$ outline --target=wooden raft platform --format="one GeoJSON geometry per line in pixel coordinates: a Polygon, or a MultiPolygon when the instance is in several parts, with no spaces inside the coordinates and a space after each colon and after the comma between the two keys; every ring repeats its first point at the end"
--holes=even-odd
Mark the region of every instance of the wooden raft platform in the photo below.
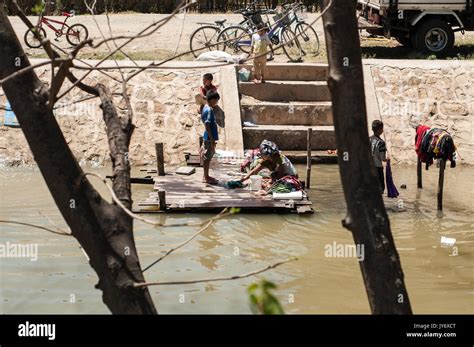
{"type": "Polygon", "coordinates": [[[211,168],[211,175],[219,179],[220,183],[216,186],[206,184],[201,182],[203,173],[202,168],[196,166],[196,173],[189,176],[180,175],[173,173],[168,173],[164,176],[155,176],[154,191],[150,193],[149,198],[139,202],[135,212],[141,213],[168,212],[182,212],[186,211],[199,212],[215,212],[232,207],[239,208],[245,212],[268,213],[297,213],[301,214],[314,213],[311,202],[305,192],[302,200],[273,200],[272,195],[258,196],[247,188],[237,189],[229,189],[224,187],[224,183],[230,180],[235,180],[240,178],[239,168],[237,164],[218,163],[211,168]],[[164,211],[159,207],[158,190],[165,191],[166,207],[164,211]]]}

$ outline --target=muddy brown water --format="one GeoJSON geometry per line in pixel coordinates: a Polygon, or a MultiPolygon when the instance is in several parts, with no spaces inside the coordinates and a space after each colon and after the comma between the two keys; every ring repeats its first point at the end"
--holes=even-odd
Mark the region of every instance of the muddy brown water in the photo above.
{"type": "MultiPolygon", "coordinates": [[[[145,274],[148,281],[179,281],[242,274],[295,255],[298,260],[255,277],[223,282],[151,287],[151,293],[160,313],[250,313],[246,287],[259,278],[269,279],[279,285],[275,292],[287,313],[370,313],[357,258],[351,257],[328,257],[327,245],[347,245],[352,243],[351,233],[342,228],[340,221],[346,213],[337,165],[318,165],[313,167],[311,196],[317,212],[312,216],[240,214],[217,222],[199,237],[149,270],[145,274]]],[[[424,190],[416,190],[416,167],[394,166],[394,178],[397,185],[406,184],[408,189],[400,189],[404,210],[399,210],[400,201],[386,199],[392,230],[401,260],[414,313],[474,313],[474,240],[473,194],[474,170],[468,167],[448,168],[446,172],[444,210],[441,214],[436,211],[436,193],[437,171],[434,165],[428,172],[424,171],[424,190]],[[441,247],[441,236],[456,238],[455,247],[441,247]]],[[[0,258],[0,313],[108,313],[99,291],[94,289],[97,278],[75,240],[30,227],[0,224],[0,244],[38,244],[38,261],[25,258],[0,258]]],[[[50,226],[52,222],[62,228],[66,227],[37,169],[2,168],[0,172],[0,218],[50,226]],[[50,222],[37,212],[49,216],[50,222]]],[[[148,265],[165,251],[190,236],[197,229],[193,227],[177,227],[160,229],[136,221],[135,236],[142,266],[148,265]]],[[[201,220],[211,215],[176,214],[167,216],[147,215],[170,223],[184,219],[201,220]]],[[[134,201],[147,196],[151,187],[135,185],[134,201]]],[[[109,169],[87,169],[105,175],[109,169]]],[[[103,195],[108,195],[100,183],[94,182],[103,195]]]]}

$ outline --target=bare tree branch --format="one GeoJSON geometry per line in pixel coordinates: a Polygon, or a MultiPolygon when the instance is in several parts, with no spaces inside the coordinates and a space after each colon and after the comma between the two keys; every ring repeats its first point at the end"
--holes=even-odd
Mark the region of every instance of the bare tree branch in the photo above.
{"type": "Polygon", "coordinates": [[[190,237],[186,240],[174,247],[169,250],[162,256],[152,263],[143,269],[143,273],[149,269],[153,266],[161,261],[175,251],[181,248],[187,244],[203,232],[208,229],[210,225],[214,223],[215,221],[224,217],[225,216],[229,215],[228,209],[227,208],[222,211],[216,216],[212,218],[200,229],[190,237]]]}
{"type": "Polygon", "coordinates": [[[226,277],[222,277],[203,279],[184,281],[160,282],[136,283],[133,285],[138,288],[150,286],[169,285],[180,285],[193,284],[207,282],[212,282],[234,280],[249,277],[259,274],[282,265],[291,261],[297,260],[297,258],[291,258],[269,265],[267,267],[249,272],[245,274],[226,277]]]}
{"type": "MultiPolygon", "coordinates": [[[[136,39],[141,37],[145,37],[150,35],[157,31],[161,27],[170,21],[175,15],[177,13],[182,9],[189,7],[191,5],[181,6],[187,1],[184,0],[179,7],[168,16],[162,20],[158,21],[159,25],[156,23],[151,24],[146,28],[141,31],[136,35],[131,37],[124,43],[120,44],[118,48],[117,48],[112,52],[107,55],[103,58],[95,65],[96,67],[102,64],[103,62],[116,53],[121,49],[136,39]],[[157,26],[148,33],[144,34],[148,29],[154,27],[152,26],[157,26]]],[[[74,87],[79,85],[83,79],[85,79],[90,73],[90,71],[86,73],[82,77],[74,82],[72,86],[57,98],[59,99],[65,95],[67,95],[74,87]]],[[[99,46],[94,44],[93,48],[97,48],[99,46]]],[[[130,78],[126,79],[130,81],[130,78]]]]}
{"type": "Polygon", "coordinates": [[[42,226],[30,223],[16,221],[8,220],[0,220],[0,223],[12,224],[28,226],[40,229],[45,230],[52,233],[59,235],[68,236],[74,236],[70,233],[69,233],[58,231],[42,226]]]}
{"type": "Polygon", "coordinates": [[[0,86],[7,81],[29,71],[42,66],[51,64],[53,69],[54,64],[60,63],[63,62],[67,61],[70,59],[62,58],[58,58],[53,60],[52,59],[48,59],[42,62],[37,63],[16,71],[16,72],[1,80],[0,81],[0,86]]]}

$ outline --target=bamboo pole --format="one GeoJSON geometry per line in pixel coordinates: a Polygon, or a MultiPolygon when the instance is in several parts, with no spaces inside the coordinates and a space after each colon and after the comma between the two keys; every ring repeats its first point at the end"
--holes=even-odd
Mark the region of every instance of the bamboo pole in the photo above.
{"type": "Polygon", "coordinates": [[[312,154],[312,128],[308,128],[307,133],[307,161],[306,180],[306,185],[307,189],[310,189],[311,177],[312,154]]]}
{"type": "Polygon", "coordinates": [[[422,179],[422,163],[419,157],[418,156],[417,163],[417,188],[423,188],[422,179]]]}
{"type": "Polygon", "coordinates": [[[437,209],[442,212],[443,206],[443,199],[444,179],[444,175],[446,164],[446,160],[441,158],[440,162],[439,175],[438,187],[437,202],[437,209]]]}

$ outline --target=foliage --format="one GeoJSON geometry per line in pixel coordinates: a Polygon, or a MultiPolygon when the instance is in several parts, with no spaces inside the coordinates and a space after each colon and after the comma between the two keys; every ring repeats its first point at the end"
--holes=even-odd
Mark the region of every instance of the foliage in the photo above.
{"type": "Polygon", "coordinates": [[[231,215],[232,214],[236,214],[240,213],[241,209],[239,208],[232,207],[230,210],[231,215]]]}
{"type": "Polygon", "coordinates": [[[38,1],[31,9],[31,13],[37,15],[42,14],[45,8],[45,4],[42,1],[38,1]]]}
{"type": "Polygon", "coordinates": [[[254,314],[263,314],[268,315],[285,314],[282,307],[278,300],[270,291],[277,288],[275,284],[264,279],[259,282],[254,283],[250,285],[247,289],[249,295],[250,301],[250,305],[251,309],[254,314]]]}

